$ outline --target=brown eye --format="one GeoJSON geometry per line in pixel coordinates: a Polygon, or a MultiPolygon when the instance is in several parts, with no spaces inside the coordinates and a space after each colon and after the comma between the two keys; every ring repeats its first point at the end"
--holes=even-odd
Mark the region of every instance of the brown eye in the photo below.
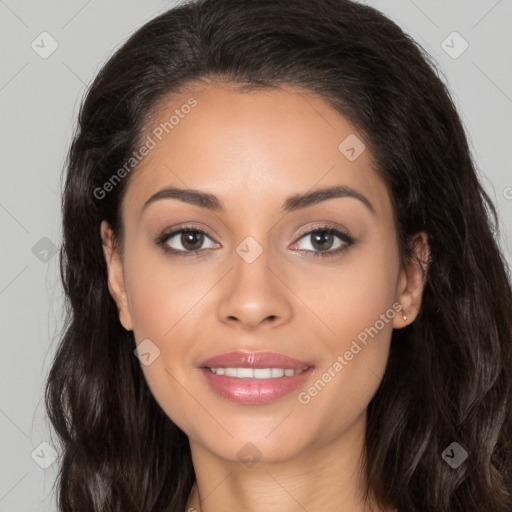
{"type": "Polygon", "coordinates": [[[199,229],[190,227],[184,227],[163,233],[157,240],[157,245],[162,246],[164,251],[179,255],[191,255],[196,254],[204,250],[218,246],[205,232],[199,229]],[[206,240],[210,240],[210,247],[203,247],[206,240]]]}
{"type": "MultiPolygon", "coordinates": [[[[303,247],[298,249],[308,252],[313,253],[314,256],[331,256],[339,254],[347,249],[355,243],[353,238],[347,234],[331,226],[326,226],[324,227],[316,228],[302,235],[299,240],[305,239],[306,241],[310,241],[309,247],[303,247]],[[333,247],[336,237],[340,241],[333,247]]],[[[300,242],[296,242],[293,246],[295,250],[300,242]]]]}

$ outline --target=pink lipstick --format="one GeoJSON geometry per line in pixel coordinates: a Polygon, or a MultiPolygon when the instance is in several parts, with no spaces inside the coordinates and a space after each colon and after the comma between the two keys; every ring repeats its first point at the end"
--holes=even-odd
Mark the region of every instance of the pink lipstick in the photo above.
{"type": "Polygon", "coordinates": [[[312,363],[299,360],[276,353],[266,352],[244,352],[238,351],[215,356],[204,361],[200,364],[201,371],[207,383],[211,389],[226,399],[242,404],[258,405],[274,401],[290,393],[299,387],[307,380],[314,370],[312,363]]]}

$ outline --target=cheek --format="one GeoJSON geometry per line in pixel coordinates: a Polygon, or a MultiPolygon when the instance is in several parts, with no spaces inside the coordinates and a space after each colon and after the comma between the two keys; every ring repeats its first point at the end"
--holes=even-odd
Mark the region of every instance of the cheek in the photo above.
{"type": "Polygon", "coordinates": [[[125,263],[127,288],[129,298],[130,310],[133,322],[136,341],[146,338],[153,338],[162,342],[172,337],[173,333],[180,322],[194,306],[198,302],[199,294],[197,287],[203,278],[196,273],[188,271],[187,267],[174,263],[162,253],[144,248],[138,248],[132,250],[125,263]]]}
{"type": "Polygon", "coordinates": [[[358,256],[357,263],[351,266],[343,277],[344,285],[338,294],[338,314],[336,318],[334,330],[338,333],[335,342],[328,347],[329,352],[338,355],[343,354],[347,364],[343,371],[347,370],[346,379],[351,381],[349,386],[359,386],[367,383],[371,388],[382,375],[385,367],[393,325],[393,319],[396,314],[393,305],[396,301],[396,282],[398,275],[398,255],[394,246],[377,243],[373,251],[364,251],[358,256]]]}
{"type": "Polygon", "coordinates": [[[187,391],[192,374],[197,369],[190,367],[194,348],[193,340],[200,339],[201,330],[205,301],[199,300],[213,287],[214,279],[194,271],[192,266],[174,264],[164,256],[156,255],[152,251],[133,248],[125,262],[125,274],[134,334],[137,344],[149,338],[159,350],[158,355],[149,365],[141,364],[141,369],[154,398],[169,417],[181,428],[188,431],[192,428],[189,421],[200,413],[187,391]]]}
{"type": "MultiPolygon", "coordinates": [[[[318,417],[318,426],[327,422],[334,436],[340,426],[346,426],[354,421],[364,412],[380,383],[386,367],[394,317],[397,313],[392,307],[396,300],[396,281],[398,274],[398,255],[393,246],[383,244],[371,250],[360,251],[352,260],[348,258],[336,269],[330,269],[330,276],[317,275],[316,283],[325,283],[313,293],[309,292],[310,305],[317,308],[316,312],[322,321],[319,325],[323,334],[317,338],[319,353],[323,354],[321,366],[310,387],[303,389],[299,401],[308,412],[311,418],[318,417]]],[[[303,278],[302,286],[305,294],[308,283],[311,291],[311,280],[303,278]]]]}
{"type": "MultiPolygon", "coordinates": [[[[356,337],[359,333],[372,326],[380,319],[380,315],[390,310],[388,316],[394,313],[392,306],[396,299],[396,284],[399,273],[398,262],[398,250],[387,240],[383,240],[349,253],[337,263],[331,265],[311,264],[307,270],[297,273],[293,279],[294,291],[302,300],[309,310],[312,322],[316,319],[320,339],[324,339],[326,351],[332,353],[350,345],[350,340],[356,337]]],[[[383,330],[389,334],[391,322],[383,330]]]]}

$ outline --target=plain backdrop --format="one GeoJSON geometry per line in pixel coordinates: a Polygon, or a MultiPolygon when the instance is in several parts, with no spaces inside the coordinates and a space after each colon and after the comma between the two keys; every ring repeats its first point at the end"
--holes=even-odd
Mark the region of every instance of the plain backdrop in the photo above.
{"type": "MultiPolygon", "coordinates": [[[[58,342],[57,334],[63,319],[63,298],[58,270],[58,248],[61,242],[60,209],[61,175],[81,100],[93,78],[107,58],[144,22],[176,3],[159,0],[58,0],[0,0],[0,226],[1,230],[0,277],[1,350],[0,371],[0,511],[32,512],[56,510],[53,488],[59,459],[50,435],[50,428],[43,402],[43,385],[58,342]]],[[[512,2],[508,0],[367,0],[366,4],[376,7],[394,20],[434,57],[460,111],[482,182],[497,206],[501,221],[500,243],[510,266],[512,259],[512,171],[511,160],[512,120],[512,2]]]]}

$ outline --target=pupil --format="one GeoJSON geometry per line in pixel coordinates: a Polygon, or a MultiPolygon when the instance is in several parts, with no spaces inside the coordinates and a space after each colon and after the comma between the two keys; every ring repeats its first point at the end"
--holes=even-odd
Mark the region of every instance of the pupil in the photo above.
{"type": "Polygon", "coordinates": [[[325,231],[324,231],[319,232],[315,233],[317,234],[313,234],[313,245],[315,249],[322,250],[329,249],[332,245],[333,240],[332,239],[332,234],[325,231]],[[328,246],[322,245],[323,242],[324,244],[327,240],[329,242],[328,246]]]}
{"type": "Polygon", "coordinates": [[[200,248],[202,244],[203,240],[203,234],[198,232],[189,231],[183,232],[181,238],[181,242],[184,247],[189,249],[193,251],[200,248]],[[191,248],[190,243],[192,246],[191,248]]]}

